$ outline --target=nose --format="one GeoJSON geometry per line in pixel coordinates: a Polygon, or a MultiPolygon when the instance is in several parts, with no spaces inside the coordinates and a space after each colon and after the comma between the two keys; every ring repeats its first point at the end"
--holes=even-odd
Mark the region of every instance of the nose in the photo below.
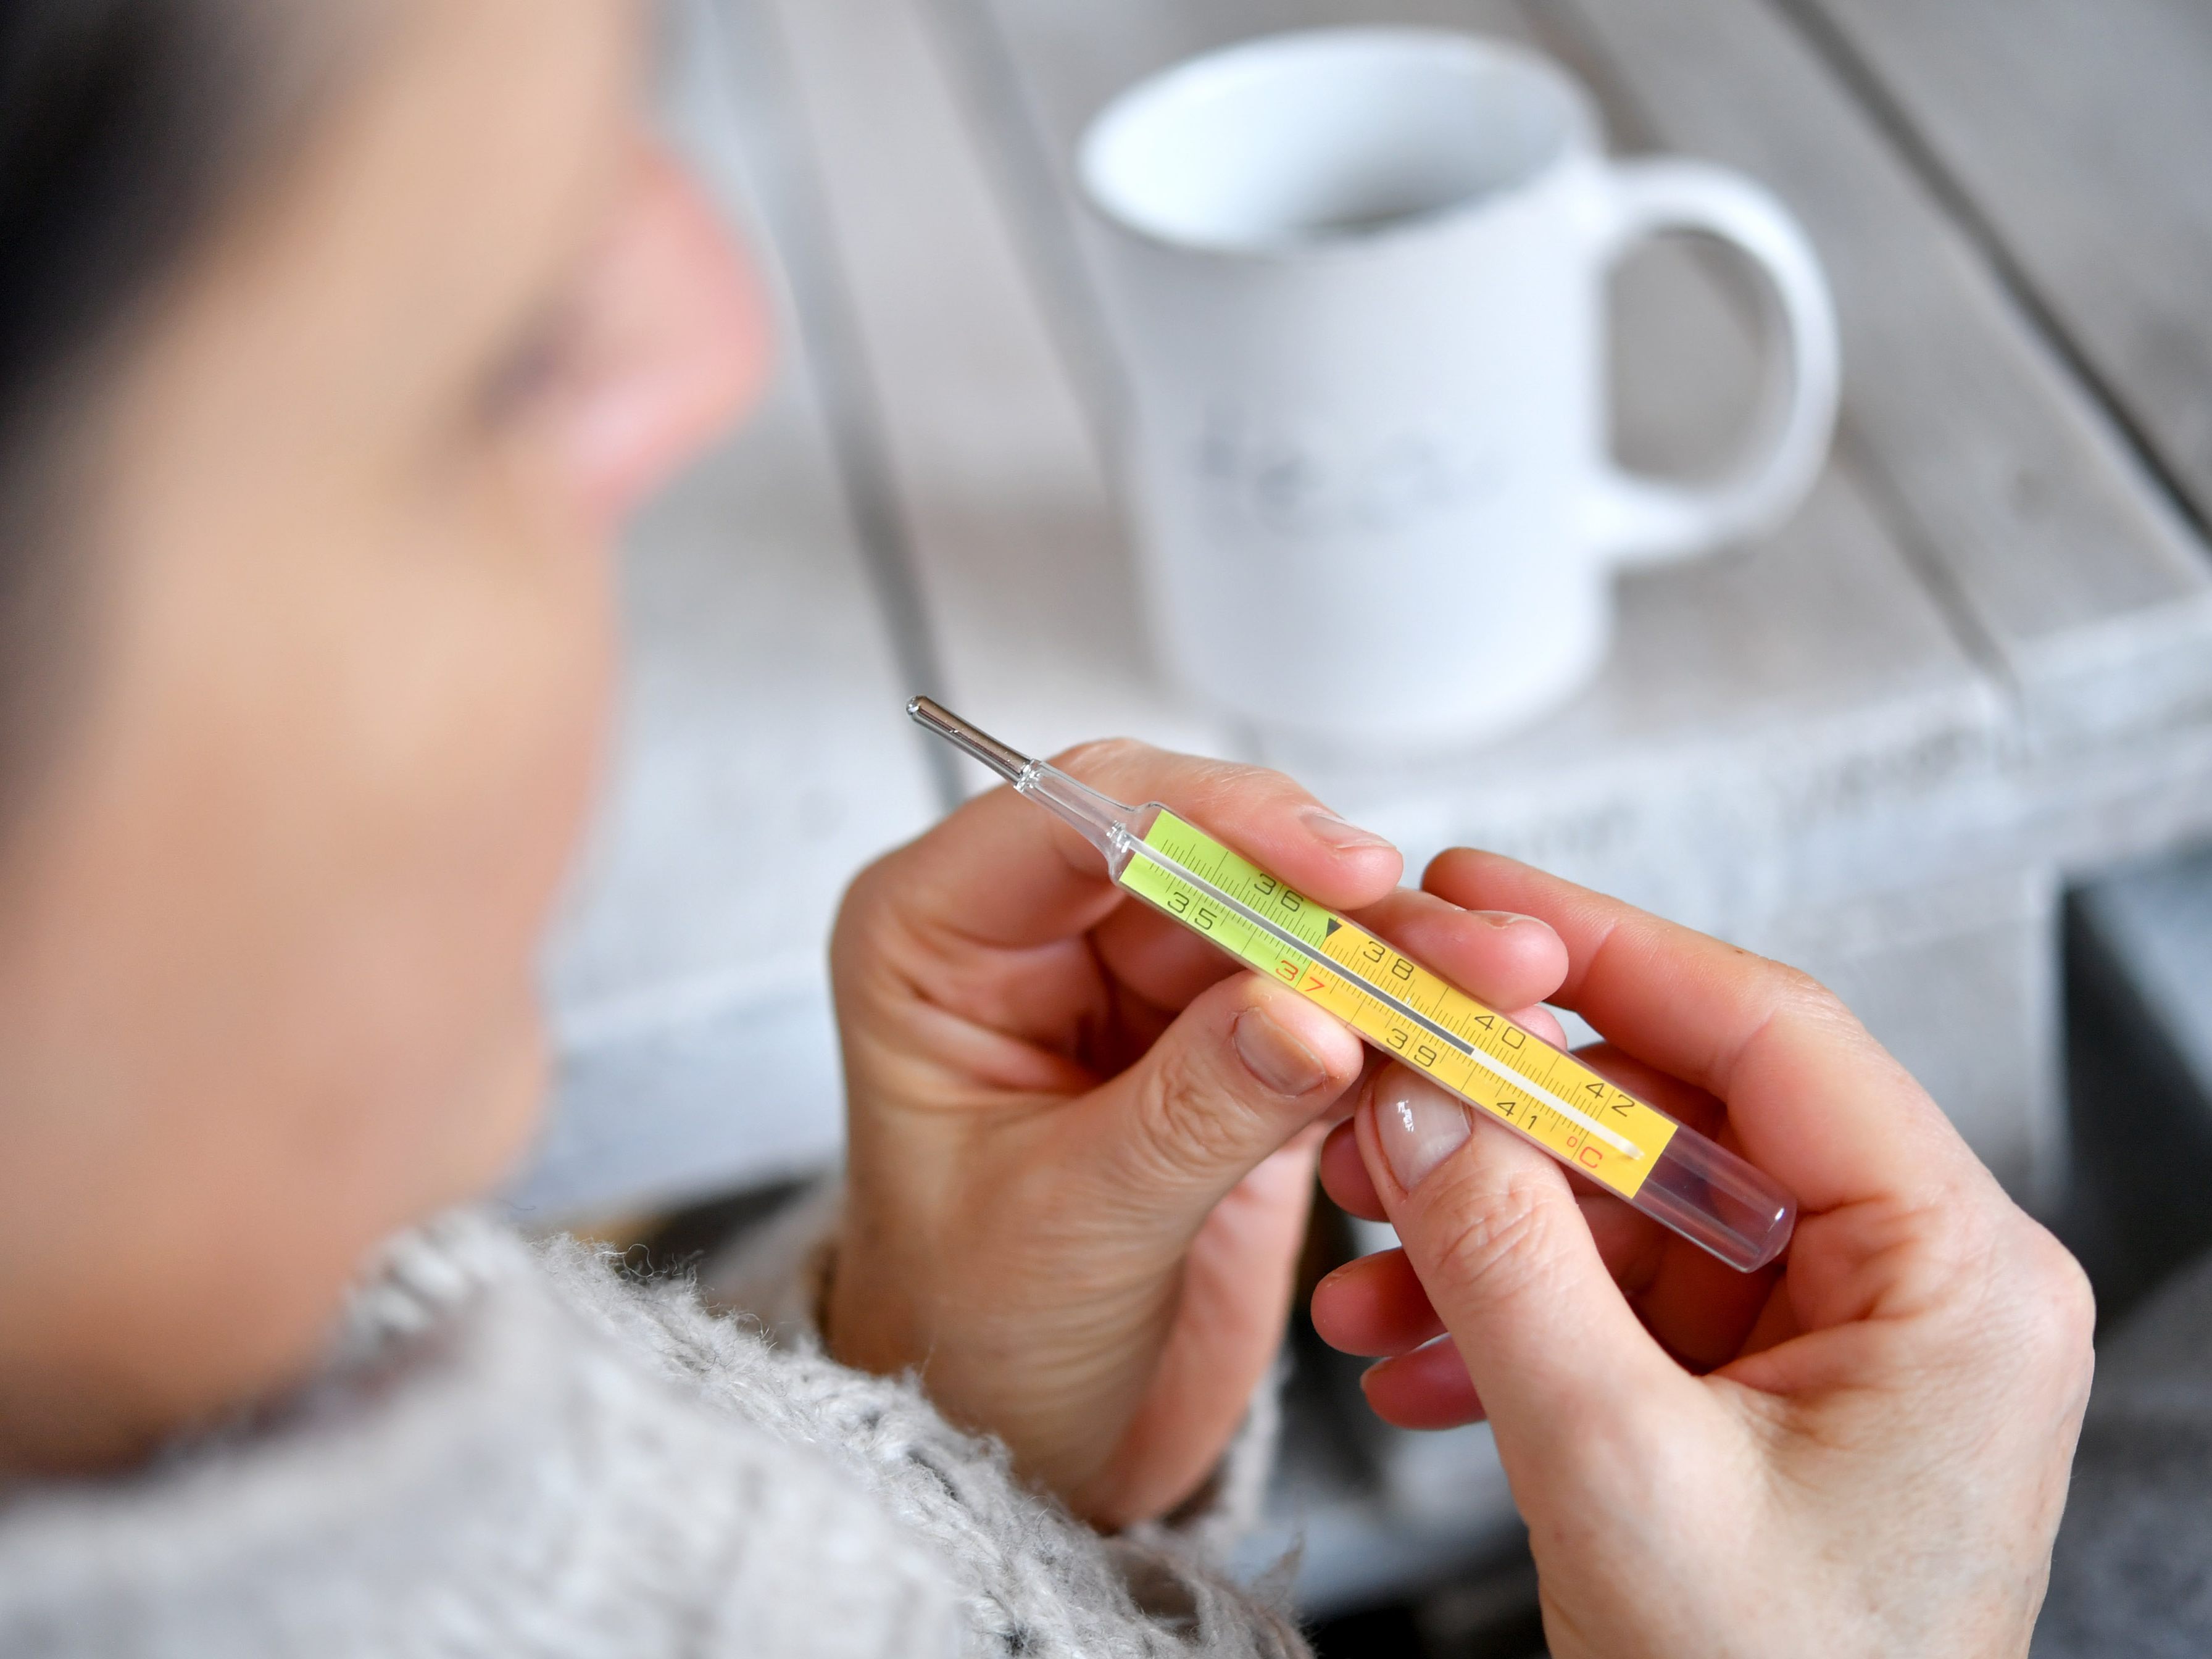
{"type": "Polygon", "coordinates": [[[589,377],[571,406],[569,443],[582,497],[591,510],[611,521],[619,519],[750,407],[765,381],[771,356],[766,307],[755,272],[693,176],[658,142],[641,139],[631,173],[586,280],[583,309],[590,319],[589,377]]]}

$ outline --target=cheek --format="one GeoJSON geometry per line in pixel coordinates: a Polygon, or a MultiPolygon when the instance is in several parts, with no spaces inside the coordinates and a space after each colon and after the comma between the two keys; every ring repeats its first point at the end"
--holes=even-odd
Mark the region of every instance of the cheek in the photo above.
{"type": "Polygon", "coordinates": [[[100,1312],[85,1346],[131,1339],[165,1358],[144,1392],[190,1406],[248,1375],[276,1374],[311,1349],[354,1266],[380,1237],[495,1183],[527,1135],[544,1083],[543,1045],[533,995],[539,941],[586,814],[604,738],[613,657],[610,562],[537,473],[520,466],[428,532],[344,545],[300,522],[282,536],[222,537],[177,552],[178,582],[148,581],[109,657],[121,671],[13,854],[0,945],[0,1187],[43,1195],[22,1224],[0,1206],[0,1248],[100,1312]]]}
{"type": "Polygon", "coordinates": [[[301,1095],[325,1108],[300,1117],[294,1173],[342,1180],[357,1206],[362,1231],[373,1235],[495,1185],[525,1146],[542,1102],[547,1068],[535,987],[541,943],[588,813],[604,746],[613,659],[608,560],[575,534],[515,512],[495,521],[497,536],[453,546],[469,580],[427,568],[413,605],[398,598],[388,638],[409,642],[397,659],[370,648],[339,693],[356,763],[324,805],[325,820],[300,840],[324,847],[306,884],[319,892],[307,937],[287,942],[301,968],[294,998],[301,1095]]]}
{"type": "Polygon", "coordinates": [[[364,665],[359,753],[369,760],[326,828],[334,859],[325,877],[334,900],[320,937],[310,945],[320,962],[304,1019],[343,1021],[346,1076],[357,1080],[347,1154],[377,1203],[402,1202],[410,1213],[467,1196],[497,1179],[526,1138],[539,1103],[544,1070],[535,977],[542,938],[586,822],[604,746],[613,653],[606,560],[595,547],[541,534],[509,542],[522,569],[491,573],[437,598],[443,620],[434,623],[428,599],[414,620],[415,650],[404,663],[364,665]]]}
{"type": "Polygon", "coordinates": [[[393,951],[416,987],[406,1019],[441,1034],[456,1089],[502,1101],[507,1118],[536,1103],[532,1080],[537,1042],[536,965],[543,935],[587,819],[606,742],[616,659],[611,556],[586,532],[510,503],[501,525],[517,565],[476,586],[434,652],[424,652],[416,677],[419,698],[394,720],[391,757],[407,776],[393,775],[389,799],[401,834],[415,839],[421,858],[388,895],[394,914],[414,919],[393,951]]]}
{"type": "Polygon", "coordinates": [[[539,943],[586,816],[605,739],[614,653],[611,561],[532,453],[489,468],[465,500],[447,502],[412,533],[335,553],[325,573],[301,581],[262,636],[275,661],[241,659],[173,753],[199,756],[167,779],[172,801],[196,791],[210,805],[183,837],[205,844],[210,892],[224,896],[168,936],[182,943],[228,928],[237,1003],[208,1011],[210,1030],[252,1019],[231,1036],[258,1056],[273,1088],[262,1109],[292,1114],[294,1174],[344,1184],[359,1200],[365,1225],[392,1224],[496,1179],[534,1109],[539,1042],[533,992],[539,943]]]}

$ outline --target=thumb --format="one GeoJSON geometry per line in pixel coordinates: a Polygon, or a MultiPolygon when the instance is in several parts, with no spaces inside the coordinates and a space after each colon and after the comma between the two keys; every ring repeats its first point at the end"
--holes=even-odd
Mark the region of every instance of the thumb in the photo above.
{"type": "Polygon", "coordinates": [[[1189,1004],[1139,1060],[1103,1087],[1090,1124],[1108,1144],[1097,1147],[1099,1167],[1114,1172],[1125,1190],[1164,1204],[1194,1228],[1247,1175],[1340,1100],[1361,1073],[1364,1050],[1358,1038],[1338,1020],[1284,985],[1241,972],[1212,987],[1189,1004]]]}
{"type": "Polygon", "coordinates": [[[1376,1076],[1355,1116],[1360,1148],[1382,1204],[1435,1310],[1458,1349],[1510,1466],[1585,1446],[1594,1426],[1621,1427],[1626,1417],[1692,1384],[1645,1331],[1611,1277],[1562,1170],[1552,1158],[1419,1074],[1395,1063],[1376,1076]]]}

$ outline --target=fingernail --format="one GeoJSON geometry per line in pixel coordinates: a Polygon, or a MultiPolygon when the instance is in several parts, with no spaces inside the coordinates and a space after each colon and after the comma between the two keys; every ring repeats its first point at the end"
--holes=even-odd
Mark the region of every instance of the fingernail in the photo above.
{"type": "Polygon", "coordinates": [[[1401,1188],[1410,1194],[1431,1170],[1467,1141],[1472,1130],[1464,1104],[1437,1085],[1401,1066],[1392,1066],[1375,1084],[1376,1129],[1385,1156],[1401,1188]]]}
{"type": "Polygon", "coordinates": [[[1378,847],[1388,848],[1392,845],[1386,838],[1355,825],[1322,807],[1310,807],[1304,810],[1303,819],[1307,828],[1316,837],[1338,850],[1351,851],[1378,847]]]}
{"type": "Polygon", "coordinates": [[[1536,922],[1537,919],[1522,914],[1498,911],[1477,911],[1468,913],[1495,928],[1504,930],[1536,922]]]}
{"type": "Polygon", "coordinates": [[[1232,1042],[1246,1066],[1268,1088],[1286,1097],[1300,1097],[1320,1086],[1327,1079],[1327,1069],[1306,1046],[1261,1010],[1251,1009],[1239,1014],[1232,1027],[1232,1042]]]}

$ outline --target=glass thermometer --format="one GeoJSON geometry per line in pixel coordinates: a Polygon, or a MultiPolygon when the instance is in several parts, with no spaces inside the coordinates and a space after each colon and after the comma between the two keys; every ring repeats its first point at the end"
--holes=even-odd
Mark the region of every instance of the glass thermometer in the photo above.
{"type": "Polygon", "coordinates": [[[1043,762],[1021,755],[924,697],[909,702],[908,714],[1079,830],[1101,852],[1114,881],[1250,967],[1283,981],[1350,1025],[1370,1044],[1427,1076],[1475,1109],[1739,1270],[1752,1271],[1774,1260],[1788,1243],[1796,1218],[1795,1199],[1749,1163],[1615,1086],[1583,1063],[1479,1002],[1372,934],[1307,898],[1156,803],[1134,808],[1113,801],[1043,762]]]}

